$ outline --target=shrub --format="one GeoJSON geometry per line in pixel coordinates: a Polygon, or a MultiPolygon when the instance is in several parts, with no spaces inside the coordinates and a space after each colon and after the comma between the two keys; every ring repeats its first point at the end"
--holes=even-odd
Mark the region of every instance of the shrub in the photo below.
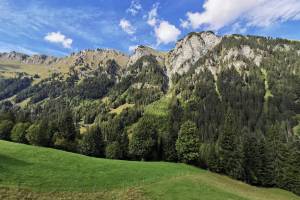
{"type": "Polygon", "coordinates": [[[0,122],[0,139],[9,140],[10,137],[10,133],[14,125],[12,121],[8,120],[4,120],[0,122]]]}
{"type": "Polygon", "coordinates": [[[30,124],[28,123],[17,123],[13,128],[11,132],[11,140],[15,142],[24,143],[26,143],[27,142],[26,137],[28,127],[29,129],[30,124]]]}

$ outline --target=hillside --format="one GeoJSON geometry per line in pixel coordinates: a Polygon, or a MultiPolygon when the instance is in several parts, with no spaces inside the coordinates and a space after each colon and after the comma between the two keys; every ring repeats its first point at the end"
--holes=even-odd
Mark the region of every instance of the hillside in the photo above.
{"type": "Polygon", "coordinates": [[[221,36],[209,31],[203,32],[192,32],[177,42],[174,48],[167,52],[161,52],[147,46],[140,46],[130,55],[114,50],[102,49],[84,50],[59,58],[42,55],[27,55],[15,52],[0,54],[0,139],[15,142],[58,149],[93,157],[124,160],[147,161],[161,161],[187,164],[231,177],[251,185],[284,189],[300,195],[300,42],[277,38],[243,35],[229,35],[221,36]]]}
{"type": "Polygon", "coordinates": [[[223,176],[182,164],[176,164],[161,162],[141,162],[110,160],[85,157],[80,155],[44,148],[35,147],[2,141],[0,141],[0,199],[26,198],[35,199],[51,199],[55,198],[66,199],[78,199],[82,198],[89,199],[188,199],[242,200],[298,200],[300,198],[288,192],[278,189],[267,189],[250,186],[223,176]]]}

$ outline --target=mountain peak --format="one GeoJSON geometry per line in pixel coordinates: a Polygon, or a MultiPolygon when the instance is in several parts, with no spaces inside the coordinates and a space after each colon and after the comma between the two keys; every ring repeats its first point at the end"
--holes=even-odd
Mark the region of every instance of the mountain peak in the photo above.
{"type": "Polygon", "coordinates": [[[58,58],[52,56],[42,55],[32,55],[30,56],[26,54],[21,53],[14,51],[12,51],[8,53],[0,53],[0,61],[4,61],[8,62],[11,61],[18,62],[26,64],[46,64],[48,65],[58,60],[58,58]]]}
{"type": "Polygon", "coordinates": [[[217,36],[214,32],[210,31],[205,31],[203,32],[193,32],[189,34],[182,39],[177,42],[175,48],[171,51],[169,53],[168,58],[168,62],[167,62],[170,67],[169,66],[171,75],[172,74],[176,72],[180,74],[186,72],[191,64],[195,64],[195,62],[205,55],[216,46],[221,42],[222,38],[221,36],[217,36]]]}
{"type": "Polygon", "coordinates": [[[133,64],[138,60],[144,56],[148,56],[150,55],[154,56],[159,63],[164,63],[165,53],[163,52],[158,51],[150,47],[142,45],[141,45],[137,47],[134,52],[130,57],[129,61],[127,65],[129,66],[133,64]]]}

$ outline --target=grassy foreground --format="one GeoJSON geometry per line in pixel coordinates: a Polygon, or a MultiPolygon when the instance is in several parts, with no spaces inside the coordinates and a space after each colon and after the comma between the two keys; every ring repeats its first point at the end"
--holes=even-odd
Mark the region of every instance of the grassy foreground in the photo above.
{"type": "Polygon", "coordinates": [[[238,181],[233,180],[227,177],[182,164],[169,163],[163,162],[136,162],[112,160],[92,158],[56,150],[36,147],[2,141],[0,141],[0,199],[165,199],[163,200],[173,199],[234,200],[300,200],[300,198],[293,194],[279,189],[269,189],[253,187],[238,181]]]}

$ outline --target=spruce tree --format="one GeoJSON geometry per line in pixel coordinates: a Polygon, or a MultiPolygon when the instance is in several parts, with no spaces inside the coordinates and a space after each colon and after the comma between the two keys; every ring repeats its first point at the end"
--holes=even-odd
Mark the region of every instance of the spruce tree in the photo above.
{"type": "Polygon", "coordinates": [[[275,166],[274,164],[275,154],[272,150],[265,138],[262,138],[259,143],[259,147],[258,145],[260,156],[260,164],[258,170],[258,177],[260,185],[268,187],[274,186],[275,183],[274,178],[275,166]]]}
{"type": "Polygon", "coordinates": [[[174,97],[171,102],[170,107],[169,105],[170,112],[168,121],[169,125],[169,129],[165,135],[164,134],[163,143],[163,147],[164,159],[168,161],[176,161],[177,159],[176,145],[176,141],[178,137],[178,133],[180,128],[180,124],[183,112],[183,110],[178,99],[174,97]]]}
{"type": "Polygon", "coordinates": [[[197,128],[195,123],[191,121],[187,121],[181,126],[178,138],[176,142],[176,148],[178,155],[178,157],[181,162],[193,164],[197,164],[198,161],[200,156],[200,151],[199,153],[201,142],[200,144],[200,139],[197,133],[197,128]]]}
{"type": "Polygon", "coordinates": [[[244,173],[243,166],[243,151],[242,144],[239,137],[240,133],[234,117],[231,110],[228,110],[227,114],[226,115],[225,120],[221,134],[218,142],[219,148],[220,163],[222,168],[222,172],[232,177],[237,179],[241,179],[242,178],[244,173]]]}
{"type": "Polygon", "coordinates": [[[287,150],[286,139],[283,131],[279,123],[275,123],[275,124],[269,127],[266,134],[267,140],[268,145],[270,149],[268,150],[272,153],[274,169],[273,176],[276,187],[285,188],[286,181],[285,170],[286,172],[287,162],[288,152],[287,150]]]}
{"type": "Polygon", "coordinates": [[[292,191],[297,194],[300,195],[300,141],[298,140],[299,141],[292,142],[289,146],[289,153],[287,161],[287,167],[285,173],[286,180],[286,184],[285,185],[288,190],[292,191]]]}
{"type": "Polygon", "coordinates": [[[258,169],[259,171],[261,161],[260,157],[261,155],[259,149],[259,147],[258,134],[253,133],[246,129],[244,132],[244,144],[243,142],[244,150],[244,162],[245,178],[246,182],[251,183],[249,184],[259,185],[259,174],[258,169]]]}

